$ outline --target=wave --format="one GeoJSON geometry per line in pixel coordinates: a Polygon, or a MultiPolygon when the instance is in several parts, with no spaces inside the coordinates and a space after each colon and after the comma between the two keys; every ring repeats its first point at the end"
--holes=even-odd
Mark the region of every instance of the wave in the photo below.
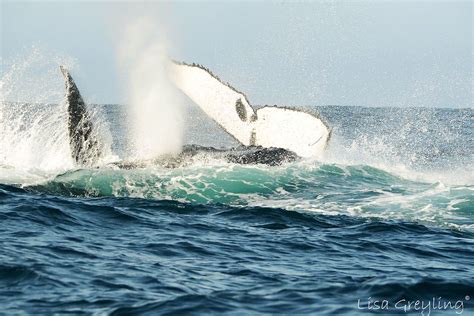
{"type": "MultiPolygon", "coordinates": [[[[5,208],[10,210],[1,214],[2,220],[7,221],[27,222],[45,227],[72,226],[106,227],[111,228],[122,226],[126,223],[133,226],[148,223],[152,225],[161,221],[160,214],[173,217],[173,214],[188,215],[195,215],[204,220],[203,216],[210,216],[209,222],[216,221],[210,217],[221,218],[226,221],[245,224],[241,227],[255,227],[261,229],[272,230],[301,229],[305,228],[318,229],[333,229],[343,230],[347,227],[351,227],[352,231],[345,231],[346,235],[356,232],[362,237],[370,237],[376,239],[378,234],[388,237],[393,234],[415,233],[419,235],[428,235],[434,233],[442,233],[438,228],[417,222],[415,218],[410,218],[400,221],[388,217],[376,216],[364,218],[351,216],[351,214],[327,214],[323,212],[311,212],[302,210],[298,212],[289,212],[284,208],[247,205],[243,209],[241,205],[230,205],[216,202],[204,204],[171,200],[145,199],[140,198],[104,196],[85,199],[62,195],[49,195],[47,191],[43,191],[45,187],[31,187],[21,188],[14,186],[0,184],[0,197],[5,208]],[[32,190],[39,194],[32,194],[32,190]]],[[[473,232],[463,231],[458,237],[474,237],[473,232]]],[[[193,229],[192,223],[182,223],[188,228],[193,229]]],[[[405,250],[410,252],[414,249],[406,244],[405,250]]],[[[466,205],[465,211],[469,213],[472,205],[466,205]]],[[[448,234],[457,236],[455,230],[448,234]]],[[[456,249],[456,253],[460,254],[461,249],[456,249]]],[[[195,228],[200,230],[205,228],[197,226],[195,228]]],[[[363,242],[360,247],[365,247],[363,242]]],[[[234,226],[237,230],[239,225],[234,226]]]]}
{"type": "Polygon", "coordinates": [[[367,188],[415,183],[376,168],[364,165],[356,166],[343,166],[334,164],[300,163],[287,164],[277,167],[273,166],[253,165],[246,166],[213,160],[209,165],[202,164],[187,166],[175,169],[149,165],[148,167],[135,169],[119,169],[112,166],[94,169],[79,169],[66,172],[43,184],[28,186],[24,186],[29,189],[38,190],[48,193],[75,196],[101,196],[134,197],[157,199],[168,199],[186,202],[207,203],[229,203],[246,205],[250,200],[253,194],[264,197],[269,197],[275,194],[280,195],[290,194],[303,195],[312,191],[328,191],[360,186],[367,188]]]}
{"type": "Polygon", "coordinates": [[[370,218],[372,217],[402,220],[412,220],[432,224],[473,229],[474,220],[471,211],[474,204],[473,185],[446,185],[442,183],[430,183],[408,180],[380,169],[365,165],[349,166],[302,161],[275,167],[256,165],[245,166],[217,161],[208,162],[204,165],[196,164],[174,169],[157,166],[129,170],[113,168],[85,169],[69,171],[41,184],[22,186],[30,192],[64,196],[136,198],[176,201],[186,203],[210,205],[220,204],[241,207],[255,206],[289,210],[307,211],[330,215],[347,215],[370,218]]]}
{"type": "MultiPolygon", "coordinates": [[[[47,194],[9,185],[0,185],[0,214],[4,232],[3,244],[0,255],[4,260],[0,266],[0,282],[5,285],[2,294],[9,299],[3,308],[8,314],[20,311],[33,314],[76,313],[83,311],[118,315],[134,313],[161,313],[178,314],[197,310],[212,313],[311,313],[318,312],[353,314],[359,298],[365,305],[368,299],[386,299],[392,304],[400,300],[430,300],[442,296],[443,302],[463,300],[466,312],[472,308],[465,296],[473,292],[472,265],[474,232],[424,225],[413,221],[324,214],[312,212],[291,212],[277,207],[234,206],[215,203],[201,204],[151,199],[107,197],[81,198],[47,194]]],[[[392,182],[391,176],[367,171],[382,182],[392,182]]],[[[335,174],[333,165],[330,173],[335,174]]]]}

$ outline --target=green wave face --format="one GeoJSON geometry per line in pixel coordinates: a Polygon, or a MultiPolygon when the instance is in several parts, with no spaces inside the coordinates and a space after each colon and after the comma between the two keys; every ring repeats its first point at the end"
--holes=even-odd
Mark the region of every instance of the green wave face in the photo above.
{"type": "Polygon", "coordinates": [[[471,229],[474,225],[472,186],[449,186],[439,183],[430,183],[407,180],[380,169],[364,165],[351,166],[298,162],[279,167],[255,166],[246,166],[230,164],[219,164],[204,166],[189,166],[177,169],[169,169],[155,166],[143,169],[126,170],[120,169],[87,169],[68,172],[44,184],[32,187],[28,189],[45,193],[78,196],[109,197],[132,197],[162,200],[174,200],[185,202],[204,204],[224,204],[236,206],[252,206],[277,207],[292,210],[312,211],[334,215],[352,215],[426,222],[471,229]]]}

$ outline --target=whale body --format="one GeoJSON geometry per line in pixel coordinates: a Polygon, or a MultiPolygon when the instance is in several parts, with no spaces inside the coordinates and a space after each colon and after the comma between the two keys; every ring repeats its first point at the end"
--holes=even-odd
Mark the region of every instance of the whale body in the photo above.
{"type": "MultiPolygon", "coordinates": [[[[201,153],[218,158],[222,158],[230,162],[241,164],[264,164],[273,166],[293,161],[301,157],[316,157],[321,154],[326,146],[330,136],[330,131],[323,121],[314,115],[294,109],[266,106],[254,111],[245,95],[239,92],[229,85],[223,83],[208,70],[201,66],[173,62],[172,77],[175,84],[199,106],[209,116],[213,119],[228,133],[240,142],[242,146],[225,150],[195,145],[185,145],[182,152],[174,157],[165,156],[145,161],[123,161],[112,164],[120,168],[141,168],[151,163],[169,167],[178,167],[184,165],[201,153]]],[[[95,167],[102,154],[101,146],[91,113],[69,71],[65,67],[60,66],[65,82],[66,91],[65,95],[68,117],[68,132],[72,158],[79,167],[95,167]]]]}

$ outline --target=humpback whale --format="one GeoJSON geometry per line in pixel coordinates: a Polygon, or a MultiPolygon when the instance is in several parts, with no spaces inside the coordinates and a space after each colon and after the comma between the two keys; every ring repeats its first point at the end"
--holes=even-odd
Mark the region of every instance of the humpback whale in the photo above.
{"type": "MultiPolygon", "coordinates": [[[[181,153],[173,157],[165,156],[145,161],[128,161],[114,162],[113,166],[127,169],[144,167],[150,163],[172,168],[184,165],[201,152],[219,158],[223,158],[230,162],[242,164],[264,164],[273,166],[288,162],[294,161],[301,156],[306,157],[316,155],[326,146],[330,133],[325,124],[317,117],[305,112],[291,109],[266,106],[255,111],[250,105],[245,96],[230,86],[223,83],[208,70],[201,66],[178,63],[172,63],[175,67],[173,77],[176,85],[195,102],[228,133],[240,142],[242,146],[227,150],[195,145],[185,145],[181,153]]],[[[98,134],[93,123],[91,113],[84,101],[70,73],[64,66],[60,66],[65,82],[66,92],[65,96],[68,116],[68,132],[72,157],[77,165],[85,167],[95,167],[102,154],[100,144],[97,138],[98,134]]]]}
{"type": "Polygon", "coordinates": [[[265,106],[255,110],[250,104],[246,96],[227,83],[222,81],[208,69],[198,64],[189,64],[181,62],[173,61],[170,68],[170,75],[175,85],[226,131],[244,146],[260,146],[264,148],[282,148],[293,152],[302,157],[321,157],[332,133],[327,125],[317,116],[303,111],[289,108],[273,106],[265,106]]]}
{"type": "Polygon", "coordinates": [[[78,166],[92,166],[96,164],[101,155],[101,151],[99,147],[99,143],[97,139],[97,132],[91,118],[91,114],[80,93],[78,88],[69,72],[64,66],[59,66],[64,78],[66,90],[65,96],[65,100],[67,108],[68,118],[68,125],[69,141],[72,157],[78,166]]]}

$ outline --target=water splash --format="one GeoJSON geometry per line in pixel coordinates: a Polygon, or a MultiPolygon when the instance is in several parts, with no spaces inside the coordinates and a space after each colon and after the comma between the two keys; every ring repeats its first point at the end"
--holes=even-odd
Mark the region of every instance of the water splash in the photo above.
{"type": "Polygon", "coordinates": [[[456,110],[456,114],[449,109],[427,108],[379,108],[347,107],[348,112],[342,107],[329,107],[322,109],[324,115],[330,117],[333,134],[324,162],[348,165],[369,165],[398,175],[407,179],[432,183],[439,182],[450,184],[472,184],[474,180],[474,170],[472,144],[472,111],[468,109],[456,110]]]}
{"type": "MultiPolygon", "coordinates": [[[[59,64],[65,65],[70,69],[74,69],[74,60],[68,56],[64,56],[33,47],[27,54],[20,54],[14,59],[5,64],[1,79],[0,122],[0,166],[2,166],[2,176],[13,177],[40,179],[74,168],[74,164],[71,158],[67,125],[67,112],[64,100],[64,83],[59,70],[59,64]],[[6,172],[12,169],[16,172],[6,172]]],[[[105,155],[109,160],[110,136],[107,125],[98,110],[94,108],[92,114],[102,138],[105,155]]]]}
{"type": "Polygon", "coordinates": [[[14,167],[23,170],[40,169],[48,171],[72,168],[67,135],[66,116],[65,107],[60,105],[64,92],[62,80],[57,70],[60,63],[64,63],[69,67],[73,67],[73,61],[69,58],[46,53],[37,48],[33,48],[26,56],[19,55],[16,59],[6,64],[1,78],[2,86],[0,113],[0,164],[14,167]]]}

